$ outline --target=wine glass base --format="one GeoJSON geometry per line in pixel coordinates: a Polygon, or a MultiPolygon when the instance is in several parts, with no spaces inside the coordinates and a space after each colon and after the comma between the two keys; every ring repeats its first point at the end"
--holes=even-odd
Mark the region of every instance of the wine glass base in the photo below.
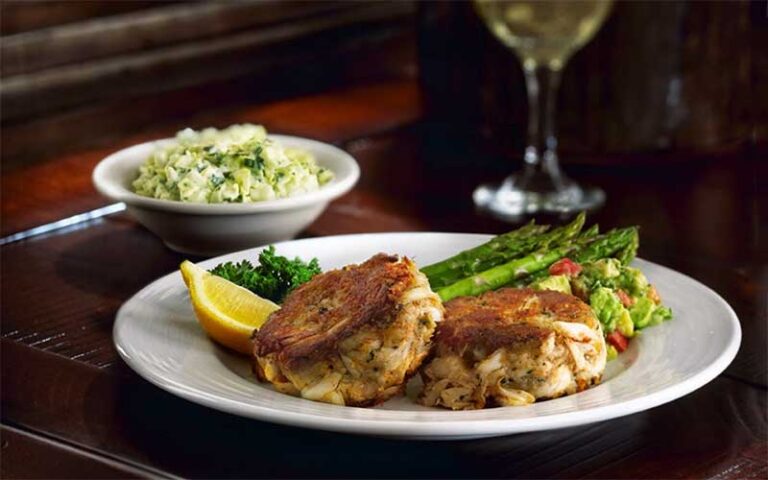
{"type": "Polygon", "coordinates": [[[512,177],[501,183],[480,185],[473,193],[473,199],[477,207],[502,220],[517,220],[525,216],[539,213],[564,215],[596,209],[605,202],[605,193],[600,189],[592,187],[582,187],[575,183],[570,182],[561,189],[548,191],[537,191],[527,190],[514,187],[516,178],[512,177]]]}

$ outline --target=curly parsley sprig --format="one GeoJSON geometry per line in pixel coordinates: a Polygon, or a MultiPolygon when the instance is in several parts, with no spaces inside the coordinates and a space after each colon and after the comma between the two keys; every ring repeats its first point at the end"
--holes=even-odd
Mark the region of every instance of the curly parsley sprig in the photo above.
{"type": "Polygon", "coordinates": [[[289,292],[321,272],[318,261],[315,257],[307,263],[297,257],[293,260],[276,254],[274,246],[269,246],[259,254],[259,265],[255,266],[246,259],[237,263],[227,262],[214,267],[210,272],[243,287],[264,298],[280,303],[289,292]]]}

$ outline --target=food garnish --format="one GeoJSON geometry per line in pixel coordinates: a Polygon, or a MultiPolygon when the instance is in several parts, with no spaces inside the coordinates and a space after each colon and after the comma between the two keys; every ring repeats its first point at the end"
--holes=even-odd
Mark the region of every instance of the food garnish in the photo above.
{"type": "Polygon", "coordinates": [[[305,283],[321,272],[317,259],[313,258],[309,262],[305,262],[298,257],[292,260],[276,254],[274,246],[269,246],[259,254],[259,265],[255,266],[245,259],[237,263],[227,262],[219,265],[212,269],[211,273],[249,290],[257,295],[280,304],[286,295],[301,284],[305,283]]]}
{"type": "Polygon", "coordinates": [[[279,309],[278,305],[218,276],[213,275],[190,261],[184,261],[180,267],[182,276],[189,290],[192,305],[200,325],[212,339],[226,347],[244,354],[250,354],[252,350],[250,339],[254,330],[262,326],[271,313],[279,309]]]}
{"type": "Polygon", "coordinates": [[[219,130],[212,128],[196,131],[188,128],[177,133],[175,142],[171,145],[157,148],[139,169],[139,174],[132,184],[134,191],[140,195],[161,199],[200,203],[246,203],[287,197],[316,190],[333,178],[333,172],[317,165],[314,156],[307,151],[295,148],[286,148],[268,136],[264,127],[258,125],[242,124],[219,130]]]}

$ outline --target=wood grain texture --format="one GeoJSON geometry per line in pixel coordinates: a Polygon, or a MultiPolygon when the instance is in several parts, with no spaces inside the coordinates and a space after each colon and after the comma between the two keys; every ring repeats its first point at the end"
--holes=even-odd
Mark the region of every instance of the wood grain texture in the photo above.
{"type": "Polygon", "coordinates": [[[0,465],[0,476],[10,479],[31,478],[77,478],[81,479],[128,478],[164,477],[162,472],[150,470],[116,461],[107,457],[85,452],[82,448],[78,448],[12,427],[1,425],[0,430],[0,438],[2,438],[2,449],[3,461],[0,465]]]}
{"type": "Polygon", "coordinates": [[[155,49],[170,45],[229,34],[240,30],[251,29],[286,21],[299,21],[301,18],[341,9],[344,4],[339,2],[308,2],[304,1],[282,2],[269,0],[260,2],[202,3],[157,3],[154,8],[107,16],[98,16],[19,34],[6,36],[0,48],[3,61],[0,67],[0,75],[4,77],[30,73],[53,67],[75,63],[81,64],[96,59],[155,49]]]}
{"type": "Polygon", "coordinates": [[[242,108],[244,104],[262,104],[333,91],[337,92],[343,88],[352,91],[361,84],[406,81],[414,76],[413,49],[401,35],[389,36],[325,51],[321,54],[285,58],[287,64],[263,71],[267,74],[257,83],[249,77],[225,80],[172,92],[166,92],[127,99],[115,99],[51,114],[24,122],[6,125],[0,130],[3,145],[2,154],[3,169],[11,169],[21,165],[47,160],[56,155],[63,155],[105,145],[112,146],[138,133],[149,129],[157,132],[173,124],[178,129],[186,126],[211,124],[211,117],[222,122],[221,110],[242,108]],[[336,69],[314,69],[314,62],[334,64],[336,69]],[[294,60],[301,66],[289,67],[294,60]],[[374,65],[370,65],[371,58],[375,59],[374,65]]]}
{"type": "Polygon", "coordinates": [[[48,153],[47,161],[10,169],[4,164],[4,171],[0,179],[0,231],[3,236],[95,208],[108,202],[97,193],[91,184],[91,173],[96,164],[110,153],[134,144],[174,135],[177,130],[190,126],[197,128],[212,126],[223,127],[234,123],[249,122],[265,125],[270,132],[305,136],[328,142],[343,142],[384,132],[415,121],[421,113],[418,91],[413,83],[408,81],[396,81],[331,91],[322,94],[303,96],[255,106],[196,112],[160,127],[156,127],[121,139],[104,147],[70,154],[48,153]]]}
{"type": "Polygon", "coordinates": [[[184,257],[171,253],[125,217],[118,217],[65,234],[36,240],[34,244],[17,243],[2,248],[2,277],[15,279],[12,285],[3,283],[2,323],[0,329],[2,336],[37,348],[100,367],[108,367],[119,359],[111,340],[111,330],[115,312],[123,301],[141,288],[146,278],[156,278],[177,268],[184,257]],[[141,252],[144,259],[137,268],[125,272],[127,253],[141,252]],[[36,276],[21,276],[20,271],[36,271],[36,276]]]}
{"type": "MultiPolygon", "coordinates": [[[[2,125],[2,160],[4,169],[49,158],[52,152],[65,153],[114,143],[151,126],[156,128],[214,110],[282,99],[361,84],[416,77],[414,2],[266,1],[254,2],[156,2],[121,14],[119,8],[90,9],[78,2],[65,2],[75,13],[95,16],[46,28],[3,36],[0,48],[3,81],[0,90],[2,125]]],[[[25,10],[12,1],[8,9],[15,11],[25,10]]],[[[42,14],[35,7],[32,16],[42,14]]]]}
{"type": "Polygon", "coordinates": [[[107,2],[97,2],[85,0],[46,0],[31,2],[24,0],[5,0],[0,5],[0,29],[3,35],[9,35],[48,28],[90,19],[122,14],[129,12],[158,6],[158,2],[154,1],[134,0],[115,0],[107,2]]]}
{"type": "Polygon", "coordinates": [[[55,111],[117,98],[131,98],[239,77],[250,77],[255,88],[264,88],[259,84],[268,84],[269,76],[280,75],[282,69],[301,69],[316,57],[327,57],[329,51],[351,48],[374,40],[412,12],[407,3],[394,3],[353,3],[342,9],[306,17],[300,21],[284,17],[282,22],[250,29],[236,30],[230,35],[221,35],[190,42],[182,42],[155,49],[143,49],[130,54],[112,56],[90,62],[79,62],[31,73],[5,77],[0,92],[0,99],[3,103],[2,118],[4,123],[55,111]]]}

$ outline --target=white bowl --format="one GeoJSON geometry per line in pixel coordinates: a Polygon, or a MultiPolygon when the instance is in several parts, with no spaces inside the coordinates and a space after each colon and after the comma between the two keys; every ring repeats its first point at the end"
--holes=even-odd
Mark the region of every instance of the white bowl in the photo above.
{"type": "Polygon", "coordinates": [[[95,168],[92,177],[96,189],[103,195],[126,204],[128,212],[148,229],[160,237],[170,249],[184,253],[207,256],[229,252],[292,238],[316,219],[332,200],[349,191],[359,179],[360,171],[355,159],[342,150],[326,143],[298,137],[281,135],[268,136],[285,146],[304,149],[312,153],[320,166],[330,169],[335,177],[316,191],[280,199],[249,203],[235,203],[205,204],[156,199],[138,195],[131,190],[131,183],[138,175],[139,167],[155,148],[172,143],[172,138],[141,144],[121,150],[103,159],[95,168]]]}

